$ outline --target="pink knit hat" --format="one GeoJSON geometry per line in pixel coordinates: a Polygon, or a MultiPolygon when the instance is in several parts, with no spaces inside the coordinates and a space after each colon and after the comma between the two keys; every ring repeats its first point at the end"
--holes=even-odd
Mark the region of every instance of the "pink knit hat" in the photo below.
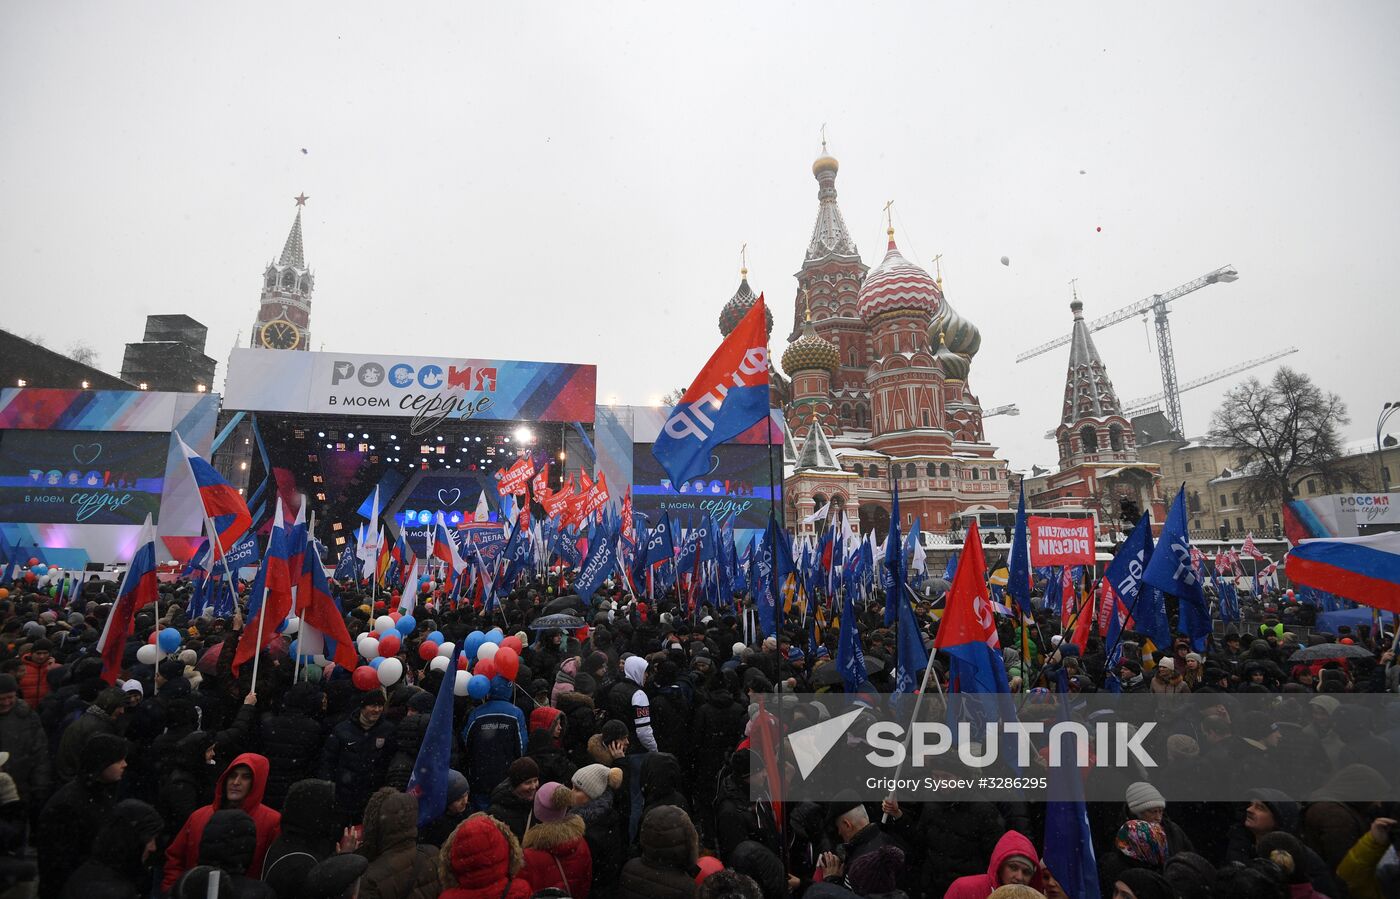
{"type": "Polygon", "coordinates": [[[533,812],[535,820],[542,823],[552,823],[563,819],[573,803],[573,789],[557,782],[549,782],[539,787],[534,797],[533,812]]]}

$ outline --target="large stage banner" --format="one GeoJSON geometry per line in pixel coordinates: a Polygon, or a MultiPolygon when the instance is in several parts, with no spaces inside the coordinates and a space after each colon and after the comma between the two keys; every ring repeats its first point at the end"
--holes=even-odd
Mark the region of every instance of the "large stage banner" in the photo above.
{"type": "Polygon", "coordinates": [[[1027,516],[1027,524],[1032,564],[1036,566],[1059,566],[1094,565],[1095,559],[1094,521],[1090,519],[1072,519],[1037,516],[1027,516]]]}
{"type": "Polygon", "coordinates": [[[408,429],[414,436],[427,433],[446,420],[513,420],[591,423],[594,419],[596,366],[583,364],[505,360],[458,359],[236,348],[231,355],[224,397],[225,408],[252,411],[365,416],[401,416],[411,419],[408,429]]]}

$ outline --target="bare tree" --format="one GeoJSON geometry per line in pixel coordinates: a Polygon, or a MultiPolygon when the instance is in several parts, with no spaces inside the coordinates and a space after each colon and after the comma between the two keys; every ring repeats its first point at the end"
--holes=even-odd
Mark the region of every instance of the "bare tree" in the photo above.
{"type": "Polygon", "coordinates": [[[1244,489],[1245,506],[1254,510],[1277,508],[1293,496],[1296,486],[1308,477],[1320,477],[1326,486],[1336,488],[1356,478],[1342,458],[1342,441],[1337,427],[1349,422],[1345,405],[1336,393],[1324,392],[1306,375],[1283,365],[1266,385],[1253,377],[1227,392],[1223,403],[1212,416],[1212,436],[1225,442],[1235,455],[1237,468],[1248,476],[1244,489]]]}
{"type": "Polygon", "coordinates": [[[99,354],[87,341],[79,340],[71,344],[65,354],[71,359],[81,364],[95,367],[99,359],[99,354]]]}
{"type": "Polygon", "coordinates": [[[678,387],[673,390],[662,397],[661,404],[665,406],[677,406],[688,388],[684,387],[678,387]]]}
{"type": "Polygon", "coordinates": [[[22,335],[22,339],[41,347],[47,347],[47,339],[44,335],[37,333],[32,333],[30,334],[22,335]]]}

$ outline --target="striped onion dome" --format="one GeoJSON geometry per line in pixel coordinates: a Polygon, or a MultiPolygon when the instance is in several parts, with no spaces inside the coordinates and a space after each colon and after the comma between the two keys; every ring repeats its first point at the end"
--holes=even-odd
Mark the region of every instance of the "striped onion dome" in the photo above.
{"type": "Polygon", "coordinates": [[[929,328],[929,341],[932,345],[936,337],[942,333],[945,345],[954,352],[970,358],[974,357],[980,349],[981,335],[976,326],[963,316],[944,298],[941,312],[935,318],[929,328]]]}
{"type": "MultiPolygon", "coordinates": [[[[741,270],[741,283],[735,293],[722,308],[719,318],[719,327],[722,335],[727,337],[734,329],[757,301],[758,297],[752,290],[747,280],[747,268],[741,270]]],[[[771,308],[765,308],[766,334],[770,337],[773,326],[773,318],[771,308]]]]}
{"type": "Polygon", "coordinates": [[[934,355],[934,364],[943,372],[945,380],[956,381],[966,381],[970,368],[970,358],[954,351],[947,346],[944,334],[938,333],[938,347],[934,355]]]}
{"type": "Polygon", "coordinates": [[[790,375],[802,370],[822,369],[834,373],[840,366],[839,352],[836,346],[819,335],[809,318],[804,324],[800,336],[787,347],[782,356],[782,364],[784,371],[790,375]]]}
{"type": "Polygon", "coordinates": [[[942,293],[934,279],[923,269],[906,260],[899,251],[894,240],[894,230],[890,227],[887,254],[879,264],[867,274],[857,298],[858,312],[867,323],[890,313],[921,314],[930,320],[938,314],[942,305],[942,293]]]}

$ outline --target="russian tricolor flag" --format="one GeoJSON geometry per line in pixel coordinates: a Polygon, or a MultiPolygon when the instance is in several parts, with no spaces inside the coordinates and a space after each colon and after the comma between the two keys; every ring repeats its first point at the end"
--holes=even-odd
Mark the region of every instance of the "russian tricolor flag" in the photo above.
{"type": "Polygon", "coordinates": [[[278,635],[277,630],[290,613],[292,602],[292,577],[289,564],[292,553],[289,544],[289,530],[284,521],[281,501],[279,496],[266,554],[249,594],[248,607],[244,628],[235,655],[232,668],[236,674],[244,663],[254,658],[265,645],[278,635]]]}
{"type": "Polygon", "coordinates": [[[218,547],[227,552],[251,528],[252,518],[244,499],[212,466],[185,443],[177,433],[176,437],[200,494],[206,516],[212,524],[218,547]]]}
{"type": "Polygon", "coordinates": [[[1306,539],[1290,550],[1286,558],[1286,574],[1294,582],[1353,600],[1360,604],[1400,613],[1400,532],[1386,532],[1362,537],[1306,539]]]}
{"type": "Polygon", "coordinates": [[[148,513],[143,527],[138,546],[124,575],[118,596],[107,618],[97,645],[103,661],[101,677],[110,685],[114,684],[122,668],[122,658],[126,642],[131,633],[135,612],[142,607],[156,602],[158,595],[156,572],[155,530],[148,513]]]}

